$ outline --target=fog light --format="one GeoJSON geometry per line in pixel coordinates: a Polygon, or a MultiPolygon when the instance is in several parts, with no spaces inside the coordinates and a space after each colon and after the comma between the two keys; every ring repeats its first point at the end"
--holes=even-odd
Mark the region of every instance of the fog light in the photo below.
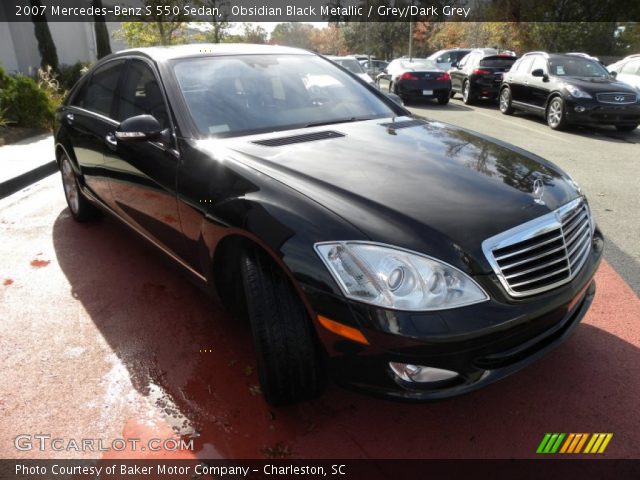
{"type": "Polygon", "coordinates": [[[459,373],[449,370],[436,368],[417,365],[407,364],[396,362],[390,362],[389,365],[393,372],[404,381],[411,382],[427,383],[428,382],[437,382],[451,379],[456,377],[459,373]]]}
{"type": "Polygon", "coordinates": [[[585,111],[586,109],[585,107],[581,106],[577,106],[576,105],[575,110],[577,113],[581,113],[585,111]]]}

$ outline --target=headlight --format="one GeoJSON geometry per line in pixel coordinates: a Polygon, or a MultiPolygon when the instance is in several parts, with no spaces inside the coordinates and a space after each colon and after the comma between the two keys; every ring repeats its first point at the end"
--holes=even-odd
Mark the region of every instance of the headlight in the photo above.
{"type": "Polygon", "coordinates": [[[569,84],[568,83],[565,87],[565,88],[570,94],[572,96],[575,98],[593,98],[590,94],[579,88],[569,84]]]}
{"type": "Polygon", "coordinates": [[[399,248],[364,242],[328,242],[315,244],[315,248],[344,293],[349,298],[369,304],[399,310],[422,311],[448,309],[486,301],[490,298],[471,278],[459,270],[445,263],[415,252],[404,250],[399,248]]]}

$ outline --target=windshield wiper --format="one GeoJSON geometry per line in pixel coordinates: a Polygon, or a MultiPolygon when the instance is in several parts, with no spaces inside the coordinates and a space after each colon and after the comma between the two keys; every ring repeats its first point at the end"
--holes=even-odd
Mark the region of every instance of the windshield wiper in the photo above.
{"type": "Polygon", "coordinates": [[[358,121],[370,120],[372,117],[349,117],[351,118],[337,119],[327,121],[317,122],[310,123],[305,125],[305,128],[310,127],[322,126],[326,125],[355,122],[358,121]]]}

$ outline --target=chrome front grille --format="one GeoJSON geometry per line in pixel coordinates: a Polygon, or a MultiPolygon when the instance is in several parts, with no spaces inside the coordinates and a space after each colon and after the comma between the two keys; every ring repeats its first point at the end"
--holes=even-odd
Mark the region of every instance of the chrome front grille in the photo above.
{"type": "Polygon", "coordinates": [[[544,292],[566,283],[575,277],[587,259],[592,241],[593,225],[587,204],[579,198],[550,213],[486,240],[482,245],[484,253],[503,286],[512,297],[523,297],[544,292]]]}
{"type": "Polygon", "coordinates": [[[637,99],[636,95],[632,93],[618,92],[614,92],[610,93],[600,93],[596,95],[597,100],[604,103],[619,104],[630,104],[635,103],[637,99]]]}

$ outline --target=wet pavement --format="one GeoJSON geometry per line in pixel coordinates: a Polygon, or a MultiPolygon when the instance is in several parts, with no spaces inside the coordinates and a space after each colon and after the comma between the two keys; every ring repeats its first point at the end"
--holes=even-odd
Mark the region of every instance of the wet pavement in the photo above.
{"type": "Polygon", "coordinates": [[[66,208],[58,176],[53,177],[0,202],[0,453],[0,458],[192,457],[221,458],[484,458],[535,457],[535,450],[545,432],[614,432],[605,456],[609,458],[637,458],[640,448],[640,299],[606,262],[597,273],[598,290],[592,307],[573,337],[558,349],[525,370],[487,388],[462,397],[436,403],[406,404],[375,399],[331,386],[320,400],[286,408],[269,408],[260,396],[248,325],[230,316],[193,286],[161,254],[109,217],[88,226],[74,223],[66,208]],[[43,433],[63,439],[172,438],[194,439],[195,451],[127,452],[21,451],[13,446],[16,435],[43,433]]]}

